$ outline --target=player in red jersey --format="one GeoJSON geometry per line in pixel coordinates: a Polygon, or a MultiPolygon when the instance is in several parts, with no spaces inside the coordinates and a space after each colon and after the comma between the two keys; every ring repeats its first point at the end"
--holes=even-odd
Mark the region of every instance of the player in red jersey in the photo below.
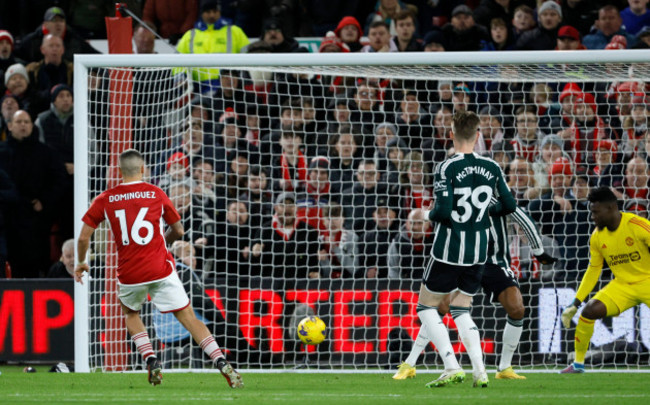
{"type": "Polygon", "coordinates": [[[108,220],[117,245],[118,261],[117,273],[119,290],[118,295],[125,318],[128,331],[147,365],[149,383],[157,386],[162,380],[162,367],[153,350],[147,332],[139,314],[142,305],[149,294],[155,306],[162,312],[172,312],[209,357],[213,360],[232,388],[243,387],[242,377],[226,360],[214,338],[203,322],[197,319],[187,294],[175,270],[175,261],[166,246],[185,234],[179,215],[166,194],[159,188],[143,181],[144,163],[142,155],[133,148],[120,154],[119,164],[123,183],[103,193],[96,198],[82,219],[84,223],[78,241],[78,263],[75,269],[75,281],[82,283],[83,273],[89,270],[86,258],[91,236],[102,221],[108,220]],[[170,226],[164,233],[163,220],[170,226]]]}

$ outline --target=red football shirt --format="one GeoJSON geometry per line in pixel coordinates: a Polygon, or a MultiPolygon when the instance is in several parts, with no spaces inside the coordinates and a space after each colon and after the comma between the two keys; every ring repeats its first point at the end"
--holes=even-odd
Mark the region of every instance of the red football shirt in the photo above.
{"type": "Polygon", "coordinates": [[[173,258],[166,248],[163,219],[167,224],[172,224],[180,220],[180,216],[167,195],[159,188],[146,182],[134,182],[119,185],[102,193],[95,199],[82,219],[85,224],[96,229],[103,220],[108,220],[117,246],[118,260],[118,268],[117,273],[119,282],[123,284],[136,284],[150,282],[170,276],[175,267],[173,258]]]}

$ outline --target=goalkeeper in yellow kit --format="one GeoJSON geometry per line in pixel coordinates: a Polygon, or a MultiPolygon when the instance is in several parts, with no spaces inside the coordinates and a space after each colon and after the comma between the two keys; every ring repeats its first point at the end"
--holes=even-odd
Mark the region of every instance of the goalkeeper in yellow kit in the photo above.
{"type": "Polygon", "coordinates": [[[562,312],[562,321],[565,327],[569,328],[578,308],[591,292],[598,281],[605,261],[615,277],[587,303],[580,315],[575,334],[575,361],[560,373],[583,373],[585,356],[594,330],[594,322],[605,317],[616,316],[628,309],[642,303],[650,306],[650,221],[639,216],[629,213],[621,213],[618,208],[616,196],[608,187],[601,187],[593,190],[589,195],[590,209],[596,228],[590,238],[590,261],[589,266],[580,284],[573,303],[562,312]]]}

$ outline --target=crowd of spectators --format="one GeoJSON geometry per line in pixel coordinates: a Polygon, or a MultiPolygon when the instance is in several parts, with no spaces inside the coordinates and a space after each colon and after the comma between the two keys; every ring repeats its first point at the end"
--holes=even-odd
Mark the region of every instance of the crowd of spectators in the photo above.
{"type": "MultiPolygon", "coordinates": [[[[562,259],[553,271],[543,270],[525,251],[525,241],[514,228],[513,265],[523,278],[570,279],[586,266],[590,230],[586,194],[591,186],[610,185],[629,209],[647,216],[650,194],[648,118],[645,83],[637,81],[573,82],[568,76],[549,83],[515,82],[490,83],[332,76],[216,69],[193,69],[194,92],[190,104],[192,116],[176,127],[167,123],[160,112],[178,109],[152,89],[173,89],[179,71],[134,72],[133,145],[148,157],[149,180],[163,188],[177,207],[186,230],[185,240],[196,253],[197,273],[204,277],[228,275],[288,278],[419,278],[435,232],[420,210],[433,200],[433,173],[437,164],[454,153],[449,133],[453,112],[472,109],[482,118],[476,152],[498,160],[519,203],[538,223],[546,244],[562,259]]],[[[134,26],[134,53],[154,53],[154,30],[175,45],[179,53],[265,53],[308,52],[295,37],[323,37],[318,52],[411,52],[523,50],[633,49],[650,47],[650,12],[647,0],[612,1],[538,1],[531,0],[427,1],[378,0],[375,5],[359,1],[312,2],[282,1],[148,0],[126,2],[146,24],[134,26]]],[[[14,4],[0,5],[0,106],[0,276],[10,267],[13,277],[42,277],[60,256],[62,242],[73,237],[73,54],[98,52],[85,41],[104,37],[103,16],[111,14],[110,2],[41,2],[30,13],[30,19],[6,20],[14,4]],[[33,21],[33,13],[40,13],[42,20],[33,21]]],[[[97,69],[89,77],[91,145],[94,156],[89,176],[104,179],[109,147],[107,74],[97,69]]],[[[92,185],[95,192],[103,191],[107,184],[99,180],[92,185]]]]}

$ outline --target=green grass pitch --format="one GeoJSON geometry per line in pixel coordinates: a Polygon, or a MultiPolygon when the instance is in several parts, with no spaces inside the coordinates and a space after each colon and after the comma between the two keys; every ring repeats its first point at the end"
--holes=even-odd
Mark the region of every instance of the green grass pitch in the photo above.
{"type": "Polygon", "coordinates": [[[84,403],[102,404],[106,403],[141,404],[219,403],[224,402],[261,405],[266,404],[377,404],[392,403],[411,404],[438,403],[443,405],[462,404],[498,404],[503,405],[526,404],[610,404],[647,404],[650,399],[649,374],[619,373],[589,373],[581,375],[567,375],[536,373],[526,373],[526,381],[511,381],[495,380],[491,374],[490,387],[484,389],[472,388],[471,382],[443,388],[428,389],[423,386],[438,374],[421,374],[407,381],[393,381],[390,374],[300,374],[288,372],[271,374],[242,373],[246,388],[239,390],[230,389],[220,374],[204,373],[165,373],[162,385],[154,387],[149,386],[144,373],[106,373],[74,374],[48,373],[46,367],[36,367],[37,373],[23,373],[21,366],[0,366],[0,404],[7,405],[28,403],[45,405],[84,403]]]}

